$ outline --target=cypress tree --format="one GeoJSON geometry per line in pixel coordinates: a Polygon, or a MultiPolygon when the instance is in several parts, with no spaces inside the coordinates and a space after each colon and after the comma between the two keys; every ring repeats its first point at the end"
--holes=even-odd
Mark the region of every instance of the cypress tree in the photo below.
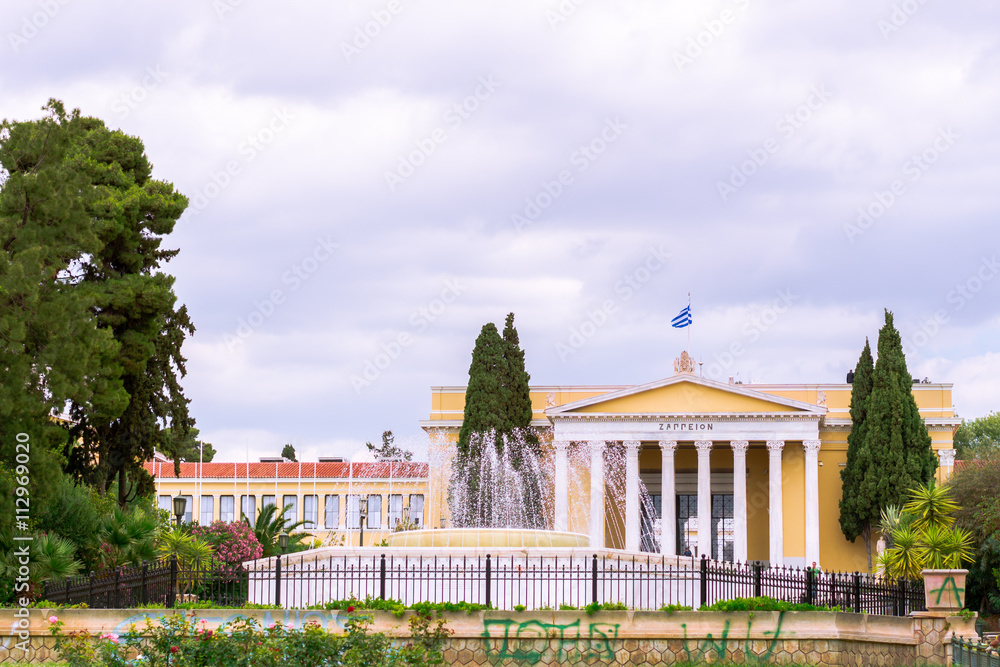
{"type": "Polygon", "coordinates": [[[912,392],[912,378],[908,372],[899,332],[894,328],[892,312],[885,310],[885,323],[879,333],[878,346],[878,359],[874,367],[871,392],[864,404],[864,412],[856,452],[857,463],[853,467],[849,452],[848,468],[853,468],[850,477],[853,486],[848,503],[861,534],[865,537],[870,566],[872,528],[878,525],[882,509],[890,505],[902,506],[910,489],[927,484],[933,476],[936,464],[929,434],[920,416],[912,392]]]}
{"type": "Polygon", "coordinates": [[[504,352],[504,388],[507,417],[511,425],[531,444],[538,444],[537,436],[530,426],[533,414],[530,398],[530,377],[525,368],[524,352],[520,347],[518,332],[514,326],[514,313],[508,313],[503,334],[504,352]]]}
{"type": "MultiPolygon", "coordinates": [[[[845,537],[852,542],[864,532],[864,522],[861,515],[868,512],[867,499],[859,496],[858,491],[861,475],[870,465],[871,455],[863,446],[863,432],[867,415],[867,402],[871,392],[874,372],[874,363],[869,342],[866,336],[866,342],[855,369],[851,393],[850,410],[852,425],[848,438],[847,464],[840,474],[842,481],[842,497],[840,501],[840,524],[845,537]]],[[[866,545],[870,544],[870,533],[865,536],[866,545]]],[[[869,570],[871,565],[869,552],[869,570]]]]}
{"type": "Polygon", "coordinates": [[[530,376],[525,369],[524,355],[514,323],[514,313],[509,313],[506,319],[503,338],[493,323],[484,324],[474,348],[466,393],[463,422],[460,432],[454,469],[462,474],[453,476],[449,492],[453,523],[459,527],[468,526],[487,527],[513,521],[526,524],[518,527],[543,528],[543,503],[533,464],[537,460],[538,438],[531,426],[532,413],[529,384],[530,376]],[[512,519],[509,507],[502,512],[497,511],[499,498],[507,489],[496,489],[497,479],[491,483],[480,479],[480,475],[499,474],[487,461],[484,466],[484,448],[490,445],[496,447],[496,455],[509,461],[518,479],[520,498],[516,513],[520,518],[512,519]]]}
{"type": "Polygon", "coordinates": [[[462,427],[459,434],[458,449],[460,455],[471,455],[472,435],[491,433],[498,435],[512,430],[505,404],[506,393],[503,384],[505,372],[504,351],[504,343],[493,322],[483,326],[476,341],[469,371],[469,381],[466,392],[462,427]]]}

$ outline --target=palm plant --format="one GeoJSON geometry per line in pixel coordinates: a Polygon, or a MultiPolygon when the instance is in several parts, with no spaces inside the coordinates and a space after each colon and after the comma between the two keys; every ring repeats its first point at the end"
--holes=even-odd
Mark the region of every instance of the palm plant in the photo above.
{"type": "Polygon", "coordinates": [[[904,507],[904,511],[913,516],[914,527],[919,530],[923,530],[930,526],[937,526],[943,528],[950,527],[954,522],[953,513],[957,511],[960,507],[951,497],[949,490],[942,486],[936,486],[932,481],[926,486],[910,490],[910,499],[904,507]]]}
{"type": "Polygon", "coordinates": [[[188,534],[177,528],[161,533],[159,538],[158,553],[163,557],[177,556],[179,567],[184,574],[179,577],[183,592],[187,593],[198,578],[197,570],[207,569],[212,563],[214,552],[212,545],[199,537],[188,534]]]}
{"type": "Polygon", "coordinates": [[[157,557],[156,542],[159,525],[158,519],[140,508],[128,513],[116,507],[102,521],[99,533],[102,544],[100,560],[101,566],[105,568],[112,568],[127,564],[139,564],[144,561],[152,561],[157,557]]]}
{"type": "Polygon", "coordinates": [[[947,487],[937,487],[932,483],[910,491],[910,497],[893,528],[892,511],[883,513],[883,526],[890,528],[889,535],[892,545],[884,553],[878,564],[882,573],[891,578],[919,579],[924,569],[959,569],[963,563],[973,560],[971,532],[953,526],[954,522],[952,515],[959,507],[951,497],[947,487]]]}
{"type": "Polygon", "coordinates": [[[281,553],[277,543],[278,536],[283,533],[289,534],[289,551],[296,551],[305,548],[302,542],[309,534],[301,532],[293,533],[295,529],[306,524],[305,520],[292,523],[286,519],[285,515],[292,507],[291,503],[282,508],[279,513],[276,505],[268,505],[261,509],[254,523],[250,524],[249,519],[244,515],[244,520],[251,527],[262,547],[263,551],[262,558],[272,557],[281,553]]]}
{"type": "Polygon", "coordinates": [[[59,536],[50,534],[43,534],[34,538],[32,545],[32,558],[35,571],[31,574],[41,581],[57,581],[77,575],[83,567],[81,562],[76,559],[76,548],[72,542],[59,536]]]}

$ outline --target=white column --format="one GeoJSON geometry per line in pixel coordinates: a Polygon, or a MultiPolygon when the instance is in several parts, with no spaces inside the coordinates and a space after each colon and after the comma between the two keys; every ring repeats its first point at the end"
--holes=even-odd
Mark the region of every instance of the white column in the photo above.
{"type": "Polygon", "coordinates": [[[771,567],[783,566],[783,521],[782,488],[782,466],[781,457],[784,444],[784,440],[766,441],[769,452],[769,543],[769,561],[771,567]]]}
{"type": "Polygon", "coordinates": [[[820,559],[819,528],[819,500],[818,477],[818,454],[822,442],[818,440],[806,440],[802,442],[805,459],[805,544],[806,566],[811,567],[813,562],[819,564],[820,559]]]}
{"type": "Polygon", "coordinates": [[[750,442],[743,440],[730,441],[734,461],[733,470],[734,516],[734,562],[745,563],[747,560],[747,539],[748,533],[747,522],[746,469],[746,452],[750,442]]]}
{"type": "Polygon", "coordinates": [[[704,555],[711,559],[711,474],[710,455],[713,441],[696,441],[695,445],[698,452],[698,466],[697,470],[698,478],[697,492],[698,496],[698,532],[697,541],[699,558],[704,555]]]}
{"type": "Polygon", "coordinates": [[[956,453],[956,449],[942,449],[937,451],[939,459],[939,479],[942,483],[948,480],[954,471],[954,465],[956,453]]]}
{"type": "Polygon", "coordinates": [[[661,468],[661,525],[660,550],[663,555],[676,555],[676,528],[677,524],[676,513],[675,468],[674,454],[677,446],[677,441],[660,441],[662,461],[661,468]]]}
{"type": "Polygon", "coordinates": [[[555,463],[554,531],[568,531],[568,448],[570,443],[565,441],[557,441],[553,443],[555,451],[555,463]]]}
{"type": "Polygon", "coordinates": [[[639,509],[640,505],[639,474],[639,451],[642,443],[638,441],[624,441],[626,452],[626,506],[625,511],[626,541],[625,548],[629,551],[638,552],[640,548],[640,526],[641,522],[639,509]]]}
{"type": "Polygon", "coordinates": [[[605,443],[601,441],[593,441],[589,443],[591,450],[590,538],[590,545],[592,549],[604,549],[604,489],[603,452],[605,443]]]}

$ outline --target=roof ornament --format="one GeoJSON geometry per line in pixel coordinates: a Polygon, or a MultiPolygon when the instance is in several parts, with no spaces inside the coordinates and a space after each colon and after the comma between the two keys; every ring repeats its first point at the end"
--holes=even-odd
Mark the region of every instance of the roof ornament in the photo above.
{"type": "Polygon", "coordinates": [[[679,374],[684,373],[694,373],[694,362],[687,351],[683,351],[679,358],[675,359],[674,366],[675,373],[679,374]]]}

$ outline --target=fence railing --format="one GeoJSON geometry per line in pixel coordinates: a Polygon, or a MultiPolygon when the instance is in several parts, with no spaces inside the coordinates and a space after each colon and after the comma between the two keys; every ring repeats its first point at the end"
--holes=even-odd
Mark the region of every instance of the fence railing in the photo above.
{"type": "Polygon", "coordinates": [[[952,664],[961,667],[1000,667],[1000,653],[988,643],[979,641],[969,640],[953,635],[952,642],[952,664]]]}
{"type": "Polygon", "coordinates": [[[294,555],[261,561],[248,567],[192,569],[181,567],[175,558],[45,585],[45,599],[70,604],[85,602],[93,608],[128,607],[157,602],[172,608],[177,601],[209,600],[221,605],[236,606],[247,603],[276,605],[287,608],[308,608],[337,600],[373,598],[401,600],[405,604],[427,601],[479,603],[499,609],[581,607],[591,603],[620,603],[631,609],[655,610],[667,605],[699,606],[733,598],[766,596],[785,601],[839,607],[845,611],[901,616],[924,608],[923,587],[919,582],[890,581],[862,573],[819,572],[810,569],[768,568],[758,563],[745,564],[655,556],[455,556],[360,555],[351,553],[318,559],[308,555],[294,555]]]}

